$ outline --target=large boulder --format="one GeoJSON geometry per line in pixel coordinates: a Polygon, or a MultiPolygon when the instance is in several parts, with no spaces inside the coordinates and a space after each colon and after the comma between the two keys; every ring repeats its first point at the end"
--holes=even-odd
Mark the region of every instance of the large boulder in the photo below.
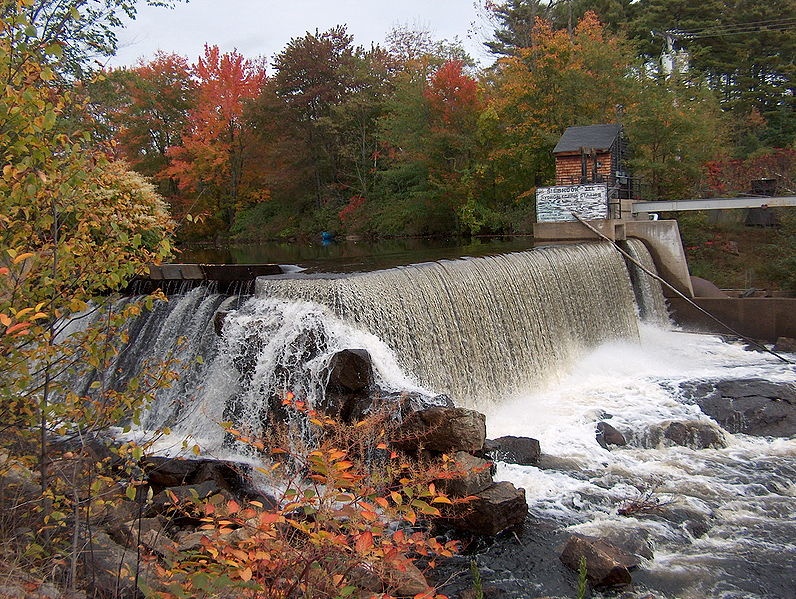
{"type": "Polygon", "coordinates": [[[776,352],[791,353],[796,353],[796,339],[789,337],[778,337],[775,344],[772,349],[776,352]]]}
{"type": "Polygon", "coordinates": [[[127,549],[118,544],[104,530],[94,530],[85,541],[86,550],[83,554],[83,560],[87,578],[86,583],[91,592],[93,597],[112,599],[120,597],[136,597],[138,593],[136,586],[136,578],[141,586],[155,581],[150,580],[149,572],[144,562],[139,561],[137,548],[133,547],[127,549]]]}
{"type": "Polygon", "coordinates": [[[726,440],[721,429],[711,422],[703,421],[686,420],[684,421],[667,421],[650,427],[643,441],[644,447],[654,448],[678,445],[695,449],[726,448],[726,440]]]}
{"type": "Polygon", "coordinates": [[[686,400],[697,404],[703,412],[715,420],[729,432],[753,435],[788,437],[796,435],[796,384],[791,382],[775,382],[754,378],[734,380],[689,382],[679,385],[686,400]]]}
{"type": "Polygon", "coordinates": [[[630,571],[639,565],[638,559],[613,545],[599,538],[580,535],[573,535],[566,544],[560,556],[561,561],[568,567],[578,572],[580,566],[581,558],[585,559],[587,578],[591,585],[596,588],[604,588],[628,585],[632,583],[630,571]]]}
{"type": "Polygon", "coordinates": [[[486,438],[485,415],[475,411],[461,408],[434,407],[415,412],[409,415],[398,429],[394,441],[400,447],[408,451],[416,451],[422,449],[443,453],[451,453],[459,451],[474,452],[482,449],[486,438]]]}
{"type": "Polygon", "coordinates": [[[483,491],[493,484],[491,469],[491,462],[464,452],[457,452],[454,456],[454,469],[451,477],[438,480],[437,487],[449,496],[458,498],[471,496],[483,491]]]}
{"type": "Polygon", "coordinates": [[[499,482],[476,494],[472,500],[464,505],[454,521],[454,526],[459,529],[482,535],[494,536],[504,530],[523,524],[527,515],[528,510],[524,489],[515,487],[510,482],[499,482]]]}
{"type": "Polygon", "coordinates": [[[651,532],[643,528],[624,528],[601,531],[600,535],[602,539],[626,553],[641,559],[651,560],[654,556],[654,538],[651,532]]]}
{"type": "Polygon", "coordinates": [[[395,560],[383,561],[367,566],[363,565],[353,568],[349,575],[349,579],[352,584],[375,595],[388,591],[394,596],[403,597],[413,597],[421,594],[426,595],[431,589],[424,575],[417,566],[407,559],[400,558],[395,560]]]}
{"type": "Polygon", "coordinates": [[[327,372],[327,381],[323,400],[318,407],[321,411],[332,417],[341,419],[343,422],[352,423],[362,419],[369,411],[373,401],[370,392],[374,386],[374,374],[370,354],[364,349],[344,349],[332,355],[326,368],[327,372]]]}
{"type": "Polygon", "coordinates": [[[526,437],[508,436],[504,436],[496,439],[487,441],[486,448],[490,457],[495,460],[513,464],[524,465],[538,465],[541,452],[540,444],[538,440],[526,437]]]}

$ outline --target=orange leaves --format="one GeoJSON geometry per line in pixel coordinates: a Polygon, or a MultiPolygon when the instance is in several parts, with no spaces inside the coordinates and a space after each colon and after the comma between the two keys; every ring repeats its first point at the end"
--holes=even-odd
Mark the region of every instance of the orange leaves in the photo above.
{"type": "Polygon", "coordinates": [[[355,543],[355,548],[358,553],[363,554],[370,550],[374,545],[374,541],[373,534],[369,531],[365,531],[358,536],[355,543]]]}
{"type": "Polygon", "coordinates": [[[236,51],[221,53],[218,46],[205,45],[204,52],[192,69],[197,81],[197,98],[195,106],[188,114],[188,120],[181,146],[170,147],[168,154],[172,162],[165,170],[165,174],[179,179],[181,188],[195,188],[202,184],[212,184],[222,188],[232,187],[232,201],[236,200],[237,184],[241,176],[239,165],[242,149],[251,135],[243,126],[242,120],[244,103],[258,96],[265,81],[265,68],[261,61],[248,60],[236,51]]]}
{"type": "MultiPolygon", "coordinates": [[[[224,578],[227,590],[234,589],[242,598],[275,599],[301,595],[347,597],[356,591],[357,581],[354,575],[366,569],[376,578],[385,598],[396,592],[394,572],[405,571],[413,565],[410,556],[423,556],[425,564],[433,566],[435,557],[453,555],[456,543],[442,544],[417,527],[426,519],[440,516],[439,508],[452,502],[431,482],[439,477],[438,467],[421,466],[397,452],[390,452],[384,421],[374,420],[356,426],[336,424],[325,429],[323,439],[315,449],[298,452],[282,448],[275,452],[284,466],[283,473],[301,472],[290,477],[281,494],[277,494],[275,507],[267,508],[260,502],[210,499],[193,508],[193,514],[201,514],[203,539],[200,548],[175,557],[174,580],[199,580],[202,585],[224,578]],[[366,461],[374,450],[381,459],[377,467],[366,461]],[[357,443],[366,444],[369,452],[360,452],[357,443]]],[[[288,406],[311,417],[313,412],[290,396],[288,406]]],[[[252,444],[241,432],[228,426],[227,432],[252,444]]],[[[418,597],[438,598],[431,590],[418,597]]],[[[266,463],[261,470],[272,474],[266,463]]]]}

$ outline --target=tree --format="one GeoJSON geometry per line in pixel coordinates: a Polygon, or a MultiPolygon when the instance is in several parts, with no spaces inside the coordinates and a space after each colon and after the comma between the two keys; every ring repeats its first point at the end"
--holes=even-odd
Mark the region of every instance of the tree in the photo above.
{"type": "Polygon", "coordinates": [[[628,103],[625,123],[632,154],[630,164],[633,174],[642,184],[637,191],[649,199],[681,199],[700,195],[705,187],[704,164],[715,159],[725,150],[724,125],[719,105],[713,93],[697,79],[677,81],[660,78],[645,77],[638,81],[638,86],[632,100],[628,103]]]}
{"type": "Polygon", "coordinates": [[[178,180],[181,190],[189,189],[199,194],[207,192],[216,216],[228,228],[247,199],[242,192],[244,183],[246,150],[253,139],[243,120],[244,105],[259,95],[265,80],[265,71],[261,62],[248,60],[236,51],[222,54],[217,46],[206,45],[204,55],[200,57],[192,69],[197,81],[196,105],[188,114],[188,127],[182,138],[182,145],[171,147],[167,152],[171,162],[163,173],[178,180]]]}
{"type": "Polygon", "coordinates": [[[672,44],[687,50],[692,69],[706,76],[711,87],[719,93],[724,109],[730,111],[734,122],[741,125],[756,114],[762,121],[763,126],[754,131],[745,126],[736,127],[735,143],[744,154],[764,145],[771,147],[788,147],[796,137],[796,112],[794,108],[794,58],[796,54],[796,7],[790,0],[774,0],[764,3],[742,0],[735,2],[717,0],[695,3],[684,0],[640,0],[633,24],[634,37],[641,43],[641,51],[653,62],[672,44]]]}
{"type": "Polygon", "coordinates": [[[530,200],[536,185],[551,182],[554,164],[552,150],[563,131],[569,126],[611,122],[617,120],[616,106],[627,102],[633,55],[631,49],[621,37],[608,34],[593,13],[587,13],[576,25],[571,36],[566,29],[555,29],[549,21],[538,20],[533,30],[534,45],[517,49],[514,55],[505,57],[499,61],[489,93],[490,100],[482,121],[482,133],[489,138],[492,149],[483,170],[495,178],[492,187],[504,203],[530,200]]]}
{"type": "MultiPolygon", "coordinates": [[[[78,93],[53,84],[58,68],[59,47],[36,37],[26,11],[31,3],[20,1],[15,13],[7,2],[0,25],[0,76],[5,90],[0,99],[0,153],[2,168],[0,183],[0,370],[0,418],[3,424],[2,448],[28,466],[38,466],[41,494],[29,504],[13,505],[13,518],[30,517],[35,537],[13,540],[29,544],[19,550],[62,551],[55,541],[71,543],[71,584],[76,583],[79,529],[73,528],[68,540],[58,534],[66,517],[61,509],[66,503],[79,510],[75,497],[89,490],[73,487],[69,495],[51,474],[62,462],[51,450],[51,436],[72,434],[81,439],[133,412],[145,393],[97,388],[90,398],[65,391],[63,380],[86,365],[104,367],[111,358],[120,320],[110,310],[100,326],[70,335],[67,324],[74,315],[85,311],[98,295],[120,289],[136,273],[169,254],[171,224],[165,204],[148,183],[121,163],[108,161],[102,147],[94,148],[90,131],[75,131],[69,118],[85,107],[78,93]]],[[[127,316],[138,309],[131,304],[120,316],[127,316]]]]}
{"type": "MultiPolygon", "coordinates": [[[[34,40],[43,47],[60,47],[57,60],[51,52],[50,57],[44,57],[46,64],[55,65],[58,71],[71,79],[82,79],[89,73],[95,70],[97,65],[94,61],[115,55],[118,42],[115,31],[122,26],[124,16],[133,20],[137,14],[136,0],[3,0],[0,4],[0,16],[6,23],[22,17],[30,28],[20,33],[29,41],[34,40]]],[[[145,0],[148,6],[170,7],[182,0],[145,0]]]]}
{"type": "Polygon", "coordinates": [[[322,33],[308,34],[301,38],[293,38],[274,61],[273,91],[281,104],[281,112],[298,140],[306,150],[305,156],[294,156],[294,167],[297,171],[304,170],[310,175],[316,208],[320,208],[331,201],[340,199],[341,187],[345,186],[341,164],[339,131],[336,116],[340,116],[341,107],[362,82],[357,80],[357,70],[363,59],[363,50],[353,46],[353,37],[348,34],[344,26],[338,26],[322,33]]]}
{"type": "Polygon", "coordinates": [[[485,2],[486,13],[489,19],[495,23],[493,39],[483,44],[494,54],[501,56],[510,56],[519,48],[526,48],[533,45],[533,30],[537,19],[549,20],[552,12],[552,5],[551,1],[535,0],[511,0],[499,4],[492,2],[485,2]]]}
{"type": "Polygon", "coordinates": [[[158,51],[153,58],[130,69],[122,68],[103,73],[88,86],[93,116],[104,129],[104,135],[115,142],[114,155],[124,159],[137,171],[159,182],[161,192],[171,196],[177,194],[176,181],[162,175],[168,163],[167,150],[172,147],[182,145],[182,134],[188,126],[188,115],[195,105],[196,83],[191,76],[190,66],[184,57],[158,51]]]}

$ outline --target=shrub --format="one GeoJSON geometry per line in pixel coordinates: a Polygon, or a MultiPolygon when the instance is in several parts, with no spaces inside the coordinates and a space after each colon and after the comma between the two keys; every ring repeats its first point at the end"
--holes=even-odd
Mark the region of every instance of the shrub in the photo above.
{"type": "Polygon", "coordinates": [[[433,568],[436,556],[450,557],[456,549],[456,541],[440,542],[419,525],[429,518],[441,516],[440,507],[455,503],[437,490],[433,480],[445,475],[440,468],[419,466],[388,447],[388,418],[379,414],[350,427],[325,418],[290,398],[288,408],[306,415],[317,441],[316,448],[283,449],[296,443],[287,441],[285,428],[267,441],[247,438],[239,430],[227,429],[237,441],[269,455],[269,465],[256,470],[275,488],[279,488],[273,508],[258,500],[242,503],[217,495],[207,500],[177,504],[180,511],[200,519],[203,535],[194,548],[175,552],[155,567],[164,589],[148,589],[147,595],[164,599],[211,596],[222,591],[241,598],[276,599],[303,597],[391,596],[397,593],[423,598],[443,597],[428,587],[416,566],[417,562],[433,568]]]}

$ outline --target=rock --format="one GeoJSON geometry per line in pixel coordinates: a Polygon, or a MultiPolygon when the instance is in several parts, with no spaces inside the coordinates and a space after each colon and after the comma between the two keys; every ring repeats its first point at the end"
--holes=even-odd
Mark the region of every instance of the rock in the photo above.
{"type": "Polygon", "coordinates": [[[602,538],[608,542],[626,553],[636,557],[650,560],[654,558],[653,543],[653,535],[648,531],[641,528],[626,529],[614,529],[601,533],[602,538]]]}
{"type": "Polygon", "coordinates": [[[773,351],[777,352],[796,353],[796,339],[788,337],[778,337],[774,346],[773,347],[773,351]]]}
{"type": "Polygon", "coordinates": [[[326,387],[327,392],[354,392],[366,390],[373,386],[374,378],[370,354],[365,349],[347,349],[335,353],[331,358],[327,367],[329,375],[326,387]]]}
{"type": "MultiPolygon", "coordinates": [[[[481,590],[481,597],[484,599],[497,599],[504,597],[508,594],[505,590],[495,586],[484,586],[481,590]]],[[[473,588],[462,591],[459,595],[459,599],[479,599],[479,592],[473,588]]],[[[551,598],[536,598],[539,599],[553,599],[551,598]]]]}
{"type": "Polygon", "coordinates": [[[376,411],[387,408],[393,414],[398,422],[404,422],[412,413],[432,408],[455,408],[454,402],[446,395],[427,395],[417,392],[387,392],[377,388],[373,395],[370,411],[376,411]]]}
{"type": "Polygon", "coordinates": [[[224,495],[226,499],[232,499],[232,495],[227,491],[218,487],[214,481],[206,481],[199,484],[169,487],[155,495],[149,508],[149,514],[161,514],[167,512],[176,505],[185,504],[195,501],[201,501],[213,495],[220,494],[224,495]]]}
{"type": "Polygon", "coordinates": [[[513,464],[524,465],[538,465],[541,452],[539,441],[532,438],[512,436],[505,436],[488,441],[488,453],[495,460],[513,464]]]}
{"type": "Polygon", "coordinates": [[[676,445],[688,447],[694,449],[722,448],[727,447],[723,432],[716,426],[709,422],[686,420],[688,421],[671,421],[650,427],[644,443],[644,447],[653,448],[676,445]]]}
{"type": "Polygon", "coordinates": [[[120,545],[127,548],[133,547],[142,544],[151,549],[157,548],[159,537],[164,534],[164,528],[163,521],[158,517],[153,517],[113,523],[106,530],[113,540],[120,545]]]}
{"type": "Polygon", "coordinates": [[[201,483],[212,481],[221,489],[236,491],[245,490],[248,486],[247,467],[237,463],[217,460],[199,459],[168,458],[153,456],[149,456],[140,461],[149,483],[154,489],[156,493],[161,489],[201,483]]]}
{"type": "Polygon", "coordinates": [[[703,536],[710,530],[711,526],[712,514],[706,512],[683,506],[664,506],[656,512],[660,518],[678,525],[684,530],[688,532],[693,538],[699,538],[703,536]]]}
{"type": "Polygon", "coordinates": [[[690,276],[694,297],[705,298],[725,298],[729,296],[710,281],[699,277],[690,276]]]}
{"type": "Polygon", "coordinates": [[[369,354],[366,350],[358,349],[346,349],[336,353],[331,357],[327,367],[328,376],[323,400],[318,407],[323,412],[331,417],[338,418],[347,423],[352,423],[362,419],[368,412],[373,400],[369,393],[374,386],[374,377],[371,359],[369,354]]]}
{"type": "Polygon", "coordinates": [[[454,456],[456,474],[462,474],[453,478],[448,478],[437,481],[437,487],[451,497],[465,497],[479,493],[493,484],[490,462],[465,452],[457,452],[454,456]]]}
{"type": "Polygon", "coordinates": [[[703,412],[715,420],[729,432],[765,436],[788,437],[796,435],[796,384],[789,382],[773,382],[762,379],[740,379],[720,381],[683,383],[679,386],[686,400],[697,404],[703,412]]]}
{"type": "Polygon", "coordinates": [[[602,539],[580,535],[572,535],[561,553],[560,558],[565,565],[573,570],[578,571],[582,556],[586,561],[587,577],[590,584],[596,588],[603,588],[627,585],[632,583],[630,570],[638,566],[639,562],[635,557],[628,554],[602,539]]]}
{"type": "Polygon", "coordinates": [[[524,489],[518,489],[508,482],[499,482],[476,494],[476,498],[464,505],[462,510],[458,513],[453,525],[457,528],[478,534],[493,536],[506,529],[520,525],[524,522],[528,511],[524,489]]]}
{"type": "Polygon", "coordinates": [[[430,592],[430,587],[424,575],[412,562],[405,558],[381,562],[371,565],[362,565],[354,567],[348,576],[351,584],[372,593],[381,593],[388,591],[391,596],[406,597],[413,597],[419,594],[424,594],[430,592]]]}
{"type": "Polygon", "coordinates": [[[410,414],[397,431],[396,445],[408,451],[416,451],[421,448],[442,453],[450,453],[458,451],[474,452],[483,448],[486,437],[485,416],[478,412],[461,408],[434,407],[410,414]]]}
{"type": "Polygon", "coordinates": [[[136,548],[126,549],[119,545],[105,532],[101,530],[94,530],[86,541],[86,550],[82,556],[86,573],[86,583],[93,597],[111,598],[124,597],[137,597],[137,591],[135,584],[137,570],[139,582],[146,584],[147,580],[151,578],[146,563],[139,562],[136,548]]]}
{"type": "Polygon", "coordinates": [[[229,312],[220,310],[214,314],[213,319],[213,323],[215,334],[220,337],[222,336],[223,332],[223,327],[229,312]]]}
{"type": "Polygon", "coordinates": [[[599,445],[607,449],[609,445],[624,446],[628,443],[627,442],[623,434],[611,425],[602,421],[597,423],[596,432],[596,439],[599,445]]]}

